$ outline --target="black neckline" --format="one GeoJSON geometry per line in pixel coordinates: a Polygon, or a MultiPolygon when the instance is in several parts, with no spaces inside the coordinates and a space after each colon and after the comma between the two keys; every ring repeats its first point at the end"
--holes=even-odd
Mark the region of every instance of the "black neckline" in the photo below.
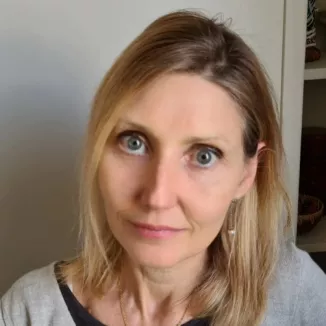
{"type": "MultiPolygon", "coordinates": [[[[57,281],[60,290],[64,300],[72,318],[77,326],[107,326],[102,323],[90,314],[84,306],[82,306],[70,289],[68,285],[58,280],[58,274],[60,266],[60,262],[56,263],[54,268],[57,281]]],[[[202,319],[194,319],[187,322],[180,326],[209,326],[209,318],[204,318],[202,319]]]]}

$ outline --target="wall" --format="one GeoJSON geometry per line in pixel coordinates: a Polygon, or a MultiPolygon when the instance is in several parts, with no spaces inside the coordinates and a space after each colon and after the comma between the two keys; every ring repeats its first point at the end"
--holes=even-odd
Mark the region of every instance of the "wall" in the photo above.
{"type": "Polygon", "coordinates": [[[284,18],[285,16],[284,32],[283,64],[281,102],[281,124],[287,165],[286,166],[286,186],[289,192],[290,199],[293,204],[292,212],[293,216],[293,230],[289,233],[289,237],[295,240],[296,236],[297,212],[300,160],[300,153],[302,117],[303,90],[305,47],[307,0],[287,0],[285,4],[284,18]]]}
{"type": "Polygon", "coordinates": [[[173,9],[186,8],[204,8],[210,15],[223,12],[225,17],[233,17],[233,27],[256,49],[272,78],[279,101],[281,92],[283,16],[283,0],[264,1],[258,0],[189,0],[143,1],[83,0],[0,0],[0,158],[0,294],[19,276],[29,270],[59,259],[73,255],[76,244],[76,183],[80,150],[91,99],[99,81],[118,53],[154,18],[173,9]]]}

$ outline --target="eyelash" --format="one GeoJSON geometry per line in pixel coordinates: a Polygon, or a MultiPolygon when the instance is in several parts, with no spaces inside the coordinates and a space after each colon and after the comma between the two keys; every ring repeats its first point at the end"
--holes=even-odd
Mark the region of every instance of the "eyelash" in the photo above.
{"type": "MultiPolygon", "coordinates": [[[[120,132],[117,136],[118,143],[122,141],[124,137],[129,136],[136,136],[140,138],[145,143],[147,150],[151,150],[151,147],[147,137],[141,132],[140,131],[132,130],[126,130],[122,132],[120,132]]],[[[206,149],[210,151],[220,160],[224,158],[224,153],[218,148],[214,146],[202,143],[197,143],[191,147],[192,150],[196,150],[198,151],[202,149],[206,149]]]]}
{"type": "Polygon", "coordinates": [[[149,142],[146,136],[141,132],[133,130],[127,130],[118,134],[117,138],[118,142],[120,142],[122,141],[124,137],[130,136],[134,136],[138,137],[145,143],[147,150],[151,150],[149,142]]]}

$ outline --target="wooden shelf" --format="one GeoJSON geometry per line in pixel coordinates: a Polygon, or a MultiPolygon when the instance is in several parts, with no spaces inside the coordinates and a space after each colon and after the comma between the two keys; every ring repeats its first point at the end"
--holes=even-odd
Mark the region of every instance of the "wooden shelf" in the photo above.
{"type": "Polygon", "coordinates": [[[297,245],[299,248],[308,252],[326,252],[326,218],[325,215],[312,231],[305,235],[299,236],[297,238],[297,245]]]}
{"type": "Polygon", "coordinates": [[[320,60],[319,60],[312,62],[306,63],[305,66],[304,78],[305,80],[309,80],[326,79],[326,53],[322,53],[321,56],[320,60]]]}

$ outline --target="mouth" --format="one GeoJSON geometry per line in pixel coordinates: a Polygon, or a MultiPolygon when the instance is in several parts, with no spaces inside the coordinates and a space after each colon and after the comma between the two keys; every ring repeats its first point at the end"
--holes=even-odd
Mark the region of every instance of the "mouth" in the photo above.
{"type": "Polygon", "coordinates": [[[184,231],[184,229],[169,227],[171,226],[159,225],[154,225],[141,223],[137,223],[131,222],[131,224],[140,236],[147,238],[160,239],[164,239],[172,237],[178,234],[183,231],[184,231]]]}

